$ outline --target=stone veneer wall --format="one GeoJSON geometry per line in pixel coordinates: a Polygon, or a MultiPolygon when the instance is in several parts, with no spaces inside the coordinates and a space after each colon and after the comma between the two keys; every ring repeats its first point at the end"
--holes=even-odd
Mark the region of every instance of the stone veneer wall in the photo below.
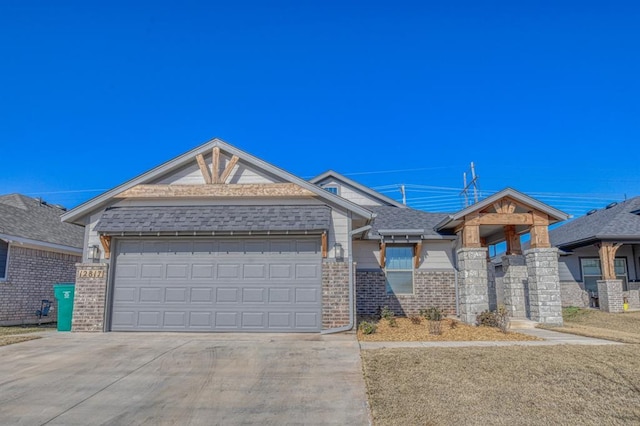
{"type": "Polygon", "coordinates": [[[516,319],[524,319],[528,317],[529,313],[529,305],[528,272],[523,255],[502,255],[502,266],[504,273],[503,279],[504,305],[508,312],[510,317],[516,319]]]}
{"type": "Polygon", "coordinates": [[[598,280],[597,283],[599,303],[600,309],[606,312],[615,313],[619,313],[623,312],[623,301],[622,280],[598,280]]]}
{"type": "Polygon", "coordinates": [[[589,307],[589,297],[588,292],[585,291],[580,283],[573,281],[560,281],[562,306],[565,307],[571,306],[584,308],[589,307]]]}
{"type": "Polygon", "coordinates": [[[72,324],[72,331],[77,332],[104,332],[106,295],[108,272],[108,264],[100,263],[77,263],[77,267],[72,324]]]}
{"type": "Polygon", "coordinates": [[[488,273],[487,256],[487,248],[462,248],[457,251],[457,255],[459,275],[459,291],[460,317],[463,322],[470,324],[475,324],[477,315],[480,313],[489,309],[488,273]]]}
{"type": "Polygon", "coordinates": [[[398,316],[413,315],[418,314],[420,310],[432,307],[437,307],[443,310],[445,314],[452,315],[456,314],[455,289],[455,270],[428,270],[424,271],[414,270],[414,295],[402,295],[386,294],[386,278],[383,269],[373,269],[371,270],[356,270],[356,303],[358,315],[377,315],[382,307],[387,306],[398,316]]]}
{"type": "Polygon", "coordinates": [[[331,260],[324,260],[322,266],[322,330],[343,327],[349,325],[349,264],[346,262],[338,262],[331,260]]]}
{"type": "Polygon", "coordinates": [[[550,325],[563,325],[562,313],[560,283],[558,273],[558,256],[556,248],[535,248],[524,251],[524,253],[528,274],[529,296],[531,320],[550,325]]]}
{"type": "Polygon", "coordinates": [[[57,321],[57,313],[53,289],[54,284],[64,282],[73,282],[75,278],[75,264],[82,258],[75,255],[10,245],[7,279],[0,282],[0,325],[13,325],[38,323],[38,319],[35,313],[41,306],[41,300],[46,299],[54,302],[52,306],[54,308],[47,317],[42,318],[42,323],[57,321]]]}

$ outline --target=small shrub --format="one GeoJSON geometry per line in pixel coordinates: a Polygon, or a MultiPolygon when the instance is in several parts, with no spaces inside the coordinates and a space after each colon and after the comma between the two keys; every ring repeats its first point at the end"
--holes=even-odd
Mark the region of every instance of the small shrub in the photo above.
{"type": "Polygon", "coordinates": [[[397,325],[394,312],[386,306],[384,307],[383,307],[380,314],[381,318],[387,320],[390,327],[397,327],[397,325]]]}
{"type": "Polygon", "coordinates": [[[421,324],[422,318],[418,315],[411,315],[409,318],[412,324],[421,324]]]}
{"type": "Polygon", "coordinates": [[[485,311],[477,315],[476,319],[477,325],[481,326],[494,327],[499,329],[504,333],[508,332],[509,321],[508,312],[505,307],[501,306],[495,311],[485,311]]]}
{"type": "Polygon", "coordinates": [[[362,333],[366,335],[374,334],[377,330],[377,326],[374,322],[364,321],[360,323],[359,328],[362,333]]]}
{"type": "Polygon", "coordinates": [[[425,310],[420,310],[420,315],[424,317],[426,320],[433,321],[440,321],[443,319],[444,315],[441,309],[440,309],[436,307],[432,307],[425,310]]]}
{"type": "Polygon", "coordinates": [[[420,315],[424,317],[428,322],[429,329],[429,333],[433,335],[438,335],[442,334],[441,320],[442,320],[444,316],[442,310],[436,307],[432,307],[424,310],[420,310],[420,315]]]}

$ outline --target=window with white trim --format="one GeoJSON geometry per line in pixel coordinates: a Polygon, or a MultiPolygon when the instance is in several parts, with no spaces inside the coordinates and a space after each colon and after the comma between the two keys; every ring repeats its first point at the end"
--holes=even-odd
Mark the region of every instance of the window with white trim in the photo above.
{"type": "MultiPolygon", "coordinates": [[[[580,258],[582,277],[585,288],[586,291],[593,292],[597,292],[597,281],[602,279],[602,273],[600,259],[598,258],[580,258]]],[[[614,263],[616,279],[622,280],[623,286],[623,291],[627,291],[627,273],[626,258],[615,258],[614,263]]]]}
{"type": "Polygon", "coordinates": [[[9,246],[7,242],[3,240],[0,240],[0,280],[5,280],[7,277],[8,262],[8,258],[9,246]]]}
{"type": "Polygon", "coordinates": [[[335,195],[340,195],[339,191],[339,187],[336,185],[329,184],[324,186],[323,185],[323,189],[335,195]]]}
{"type": "Polygon", "coordinates": [[[386,290],[387,294],[413,294],[414,252],[414,247],[411,245],[387,245],[385,251],[385,262],[386,290]]]}

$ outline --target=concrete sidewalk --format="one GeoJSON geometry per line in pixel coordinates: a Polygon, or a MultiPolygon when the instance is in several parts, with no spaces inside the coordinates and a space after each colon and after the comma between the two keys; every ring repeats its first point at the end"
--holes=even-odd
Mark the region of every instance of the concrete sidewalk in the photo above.
{"type": "Polygon", "coordinates": [[[511,346],[538,346],[561,345],[622,345],[622,343],[612,341],[581,336],[541,329],[534,328],[532,329],[518,329],[517,332],[538,337],[544,339],[540,341],[460,341],[404,342],[360,342],[360,346],[361,350],[388,348],[401,348],[422,347],[426,348],[435,347],[488,347],[511,346]]]}

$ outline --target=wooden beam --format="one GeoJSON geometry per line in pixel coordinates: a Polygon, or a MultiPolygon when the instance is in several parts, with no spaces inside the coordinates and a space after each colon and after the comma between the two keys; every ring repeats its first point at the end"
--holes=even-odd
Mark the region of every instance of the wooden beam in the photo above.
{"type": "Polygon", "coordinates": [[[199,153],[196,157],[197,162],[206,184],[211,184],[212,182],[212,178],[204,159],[203,155],[199,153]]]}
{"type": "Polygon", "coordinates": [[[314,193],[293,183],[276,183],[272,184],[239,184],[217,185],[137,185],[115,196],[114,198],[198,198],[221,197],[306,197],[315,195],[314,193]]]}
{"type": "Polygon", "coordinates": [[[383,270],[386,266],[386,243],[382,242],[380,244],[380,265],[383,270]]]}
{"type": "Polygon", "coordinates": [[[111,236],[101,235],[100,236],[100,240],[104,251],[104,255],[105,259],[110,259],[111,247],[111,236]]]}
{"type": "Polygon", "coordinates": [[[522,251],[520,237],[517,233],[514,225],[508,225],[504,227],[504,230],[507,249],[506,247],[506,254],[511,255],[521,255],[522,251]]]}
{"type": "Polygon", "coordinates": [[[548,229],[548,225],[533,225],[530,229],[530,248],[550,248],[551,246],[549,240],[548,229]]]}
{"type": "Polygon", "coordinates": [[[322,235],[321,240],[321,244],[322,258],[327,258],[328,254],[328,237],[327,232],[324,232],[322,235]]]}
{"type": "Polygon", "coordinates": [[[219,183],[219,179],[220,171],[219,173],[220,157],[220,148],[218,147],[214,147],[212,151],[212,183],[219,183]]]}
{"type": "Polygon", "coordinates": [[[604,242],[599,245],[599,255],[601,264],[602,278],[604,280],[611,280],[616,279],[615,266],[615,255],[620,245],[619,243],[604,242]]]}
{"type": "Polygon", "coordinates": [[[230,175],[233,169],[237,163],[239,159],[238,157],[234,155],[226,166],[221,176],[220,175],[219,183],[226,183],[226,181],[230,175]]]}
{"type": "Polygon", "coordinates": [[[479,232],[479,225],[469,225],[465,224],[462,231],[462,247],[467,248],[478,248],[482,247],[481,244],[479,232]]]}
{"type": "Polygon", "coordinates": [[[471,225],[475,226],[482,225],[534,225],[534,220],[531,214],[525,213],[484,213],[476,216],[469,216],[465,217],[465,225],[471,225]]]}
{"type": "Polygon", "coordinates": [[[419,242],[414,245],[414,268],[417,269],[419,268],[420,264],[422,249],[422,242],[419,242]]]}

